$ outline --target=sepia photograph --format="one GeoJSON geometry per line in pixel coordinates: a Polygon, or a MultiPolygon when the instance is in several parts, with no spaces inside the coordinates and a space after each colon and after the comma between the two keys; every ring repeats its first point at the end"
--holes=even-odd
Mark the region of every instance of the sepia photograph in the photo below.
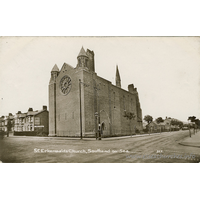
{"type": "Polygon", "coordinates": [[[199,194],[200,132],[200,51],[199,4],[198,0],[186,1],[131,0],[119,1],[64,0],[50,1],[42,1],[9,0],[1,1],[0,54],[0,198],[4,200],[16,199],[25,200],[47,199],[52,200],[81,199],[94,200],[110,199],[141,200],[198,199],[199,194]]]}
{"type": "Polygon", "coordinates": [[[0,148],[0,162],[5,163],[200,163],[200,94],[199,90],[200,54],[200,37],[194,37],[64,37],[38,37],[0,37],[0,104],[0,129],[1,133],[0,148]]]}

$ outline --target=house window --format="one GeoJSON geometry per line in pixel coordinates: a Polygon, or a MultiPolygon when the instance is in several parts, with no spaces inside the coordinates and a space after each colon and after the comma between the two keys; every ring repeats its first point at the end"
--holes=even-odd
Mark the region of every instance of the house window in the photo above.
{"type": "Polygon", "coordinates": [[[40,125],[40,117],[35,117],[35,125],[40,125]]]}

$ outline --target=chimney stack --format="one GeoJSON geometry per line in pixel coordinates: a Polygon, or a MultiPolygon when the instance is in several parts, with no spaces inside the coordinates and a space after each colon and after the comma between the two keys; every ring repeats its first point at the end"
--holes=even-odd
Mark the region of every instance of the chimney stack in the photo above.
{"type": "Polygon", "coordinates": [[[28,111],[33,111],[33,108],[29,108],[28,111]]]}
{"type": "Polygon", "coordinates": [[[43,110],[47,110],[47,106],[44,106],[43,104],[43,110]]]}

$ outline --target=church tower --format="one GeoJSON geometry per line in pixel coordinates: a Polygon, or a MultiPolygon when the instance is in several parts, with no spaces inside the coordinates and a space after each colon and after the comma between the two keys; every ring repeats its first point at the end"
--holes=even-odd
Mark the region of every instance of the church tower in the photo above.
{"type": "Polygon", "coordinates": [[[56,64],[55,64],[51,71],[51,77],[50,82],[55,83],[56,81],[56,79],[59,73],[59,69],[56,64]]]}
{"type": "Polygon", "coordinates": [[[49,132],[49,136],[56,136],[56,80],[59,74],[59,69],[56,64],[55,64],[51,71],[51,78],[49,84],[49,117],[50,115],[49,120],[49,130],[52,130],[49,132]]]}
{"type": "Polygon", "coordinates": [[[87,48],[87,52],[86,53],[88,57],[89,58],[87,68],[88,66],[89,71],[95,72],[95,68],[94,57],[94,52],[88,49],[87,48]]]}
{"type": "Polygon", "coordinates": [[[87,68],[88,70],[88,61],[89,59],[83,47],[82,47],[78,56],[77,57],[78,62],[77,67],[80,68],[87,68]]]}
{"type": "Polygon", "coordinates": [[[117,64],[116,71],[116,80],[115,78],[116,82],[116,86],[121,88],[121,81],[119,72],[118,67],[118,66],[117,64]]]}

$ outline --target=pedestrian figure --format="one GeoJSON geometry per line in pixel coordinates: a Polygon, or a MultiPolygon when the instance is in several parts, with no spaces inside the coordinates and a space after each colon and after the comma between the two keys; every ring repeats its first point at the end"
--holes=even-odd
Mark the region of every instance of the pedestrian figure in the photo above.
{"type": "Polygon", "coordinates": [[[99,124],[98,131],[98,140],[101,140],[101,124],[99,124]]]}
{"type": "Polygon", "coordinates": [[[103,133],[103,129],[102,126],[100,132],[102,138],[103,133]]]}
{"type": "Polygon", "coordinates": [[[189,127],[189,132],[191,138],[191,136],[190,126],[190,124],[189,127]]]}

